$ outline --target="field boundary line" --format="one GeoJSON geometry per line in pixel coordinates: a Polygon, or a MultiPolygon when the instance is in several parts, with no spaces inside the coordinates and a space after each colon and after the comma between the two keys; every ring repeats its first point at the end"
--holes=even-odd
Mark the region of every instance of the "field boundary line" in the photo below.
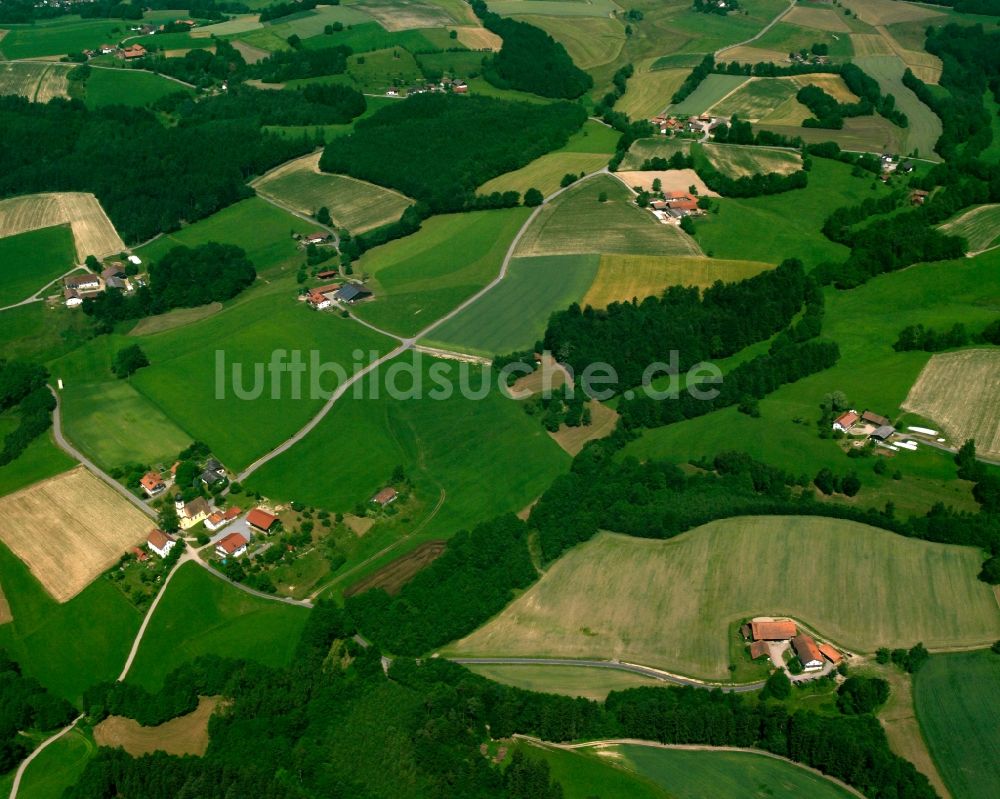
{"type": "Polygon", "coordinates": [[[531,742],[543,747],[549,747],[571,751],[578,749],[619,745],[633,745],[672,750],[718,752],[740,752],[758,755],[785,762],[812,773],[843,788],[860,799],[866,799],[865,795],[845,782],[810,766],[766,750],[748,747],[722,746],[715,746],[699,744],[669,744],[643,739],[626,738],[614,739],[605,739],[568,744],[545,741],[536,737],[516,733],[511,737],[531,742]]]}
{"type": "Polygon", "coordinates": [[[720,55],[726,51],[747,45],[763,36],[786,15],[796,7],[797,0],[789,0],[788,7],[779,12],[777,16],[772,20],[754,36],[746,40],[718,49],[713,55],[717,60],[720,55]]]}

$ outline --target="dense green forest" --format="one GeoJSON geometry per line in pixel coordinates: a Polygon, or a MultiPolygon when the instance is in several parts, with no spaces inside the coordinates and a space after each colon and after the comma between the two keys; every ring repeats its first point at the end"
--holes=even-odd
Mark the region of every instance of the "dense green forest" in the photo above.
{"type": "Polygon", "coordinates": [[[354,88],[335,84],[319,84],[309,85],[300,90],[262,90],[239,84],[230,87],[226,93],[197,100],[182,92],[166,96],[154,104],[154,109],[175,114],[183,124],[196,124],[212,120],[251,119],[262,125],[293,125],[297,126],[339,124],[346,124],[364,112],[367,106],[364,95],[354,88]]]}
{"type": "Polygon", "coordinates": [[[0,197],[46,191],[93,191],[125,241],[134,243],[177,228],[182,220],[190,222],[207,216],[253,193],[246,180],[311,149],[311,142],[288,140],[263,132],[253,119],[212,120],[178,127],[165,127],[152,112],[117,105],[91,112],[80,101],[53,100],[43,106],[15,96],[0,97],[0,128],[4,133],[4,145],[0,150],[0,197]]]}
{"type": "Polygon", "coordinates": [[[149,265],[149,284],[138,288],[133,294],[127,295],[118,290],[110,289],[84,301],[83,309],[86,314],[96,318],[99,331],[108,331],[119,321],[163,313],[173,308],[197,306],[232,298],[256,280],[256,271],[243,250],[236,246],[211,242],[192,248],[182,246],[174,247],[159,260],[149,265]]]}
{"type": "Polygon", "coordinates": [[[34,748],[34,742],[19,733],[30,731],[43,732],[63,727],[76,717],[76,709],[67,701],[48,692],[34,678],[23,675],[18,664],[10,659],[4,650],[0,650],[0,771],[6,773],[15,767],[34,748]]]}
{"type": "Polygon", "coordinates": [[[382,108],[372,116],[359,121],[351,135],[334,139],[326,148],[320,161],[321,170],[349,175],[398,190],[426,204],[435,213],[459,211],[469,207],[476,187],[496,176],[519,168],[532,160],[564,144],[586,119],[586,113],[580,105],[565,103],[541,105],[505,101],[479,96],[457,96],[446,94],[421,94],[382,108]]]}
{"type": "Polygon", "coordinates": [[[5,435],[0,455],[0,466],[15,460],[31,442],[51,426],[51,413],[55,406],[55,400],[46,385],[49,374],[46,368],[40,364],[0,360],[0,412],[15,411],[19,424],[5,435]]]}
{"type": "Polygon", "coordinates": [[[548,33],[526,22],[500,16],[489,11],[484,0],[471,0],[472,9],[482,21],[485,28],[501,37],[503,41],[500,51],[485,64],[484,75],[495,86],[531,92],[545,97],[574,99],[582,95],[594,85],[591,76],[576,66],[561,43],[555,41],[548,33]]]}

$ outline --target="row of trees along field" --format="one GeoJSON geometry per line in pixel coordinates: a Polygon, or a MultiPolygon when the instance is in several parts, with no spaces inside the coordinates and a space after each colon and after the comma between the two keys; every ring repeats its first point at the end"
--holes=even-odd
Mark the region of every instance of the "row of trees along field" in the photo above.
{"type": "Polygon", "coordinates": [[[446,94],[421,94],[390,105],[356,124],[354,134],[334,139],[325,149],[319,164],[322,171],[341,173],[393,188],[424,203],[434,213],[461,211],[470,205],[477,186],[498,175],[520,168],[535,158],[564,145],[572,133],[579,129],[586,119],[586,112],[580,105],[562,102],[544,105],[511,102],[480,96],[459,97],[446,94]],[[456,131],[465,134],[460,147],[455,144],[456,131]]]}
{"type": "Polygon", "coordinates": [[[29,444],[51,425],[51,413],[55,406],[55,400],[46,385],[49,374],[46,368],[39,364],[16,361],[0,360],[0,413],[14,412],[18,419],[18,425],[5,435],[0,455],[0,465],[5,465],[15,460],[29,444]]]}
{"type": "Polygon", "coordinates": [[[177,307],[194,307],[232,298],[256,280],[256,270],[242,249],[234,245],[211,242],[192,248],[182,246],[174,247],[161,258],[149,265],[149,282],[129,295],[111,289],[83,302],[83,311],[97,321],[99,331],[109,331],[116,322],[160,314],[177,307]]]}
{"type": "Polygon", "coordinates": [[[65,797],[73,799],[127,795],[157,799],[197,793],[207,796],[249,795],[271,799],[300,799],[304,796],[402,797],[449,796],[525,799],[562,795],[542,764],[518,757],[503,771],[478,752],[481,741],[522,733],[556,741],[630,736],[659,742],[755,747],[787,757],[846,781],[874,799],[932,799],[934,791],[910,763],[892,753],[879,723],[863,710],[869,705],[863,691],[851,693],[850,714],[823,717],[802,709],[792,714],[781,701],[691,688],[642,688],[612,693],[605,702],[531,692],[495,683],[444,660],[395,658],[386,675],[378,646],[361,647],[351,638],[356,628],[351,614],[322,601],[311,612],[289,668],[272,669],[249,662],[204,657],[170,674],[160,694],[149,694],[126,683],[109,683],[88,691],[84,703],[92,724],[115,712],[154,722],[191,710],[199,692],[221,694],[228,711],[211,719],[209,748],[203,757],[175,758],[159,753],[132,759],[121,750],[101,749],[65,797]]]}
{"type": "Polygon", "coordinates": [[[486,29],[500,36],[503,41],[500,51],[485,64],[483,74],[486,79],[500,88],[521,90],[547,97],[573,99],[581,96],[594,85],[590,75],[577,67],[561,43],[557,42],[546,32],[526,22],[500,16],[488,10],[487,5],[483,0],[471,0],[472,9],[486,29]]]}
{"type": "Polygon", "coordinates": [[[48,191],[83,191],[95,194],[125,242],[137,242],[176,228],[184,221],[196,221],[254,193],[245,183],[251,177],[311,150],[312,142],[305,140],[288,140],[264,132],[254,119],[209,120],[176,127],[165,127],[152,112],[119,106],[91,112],[80,101],[55,99],[43,105],[15,96],[0,97],[0,127],[4,132],[4,145],[0,150],[0,197],[48,191]]]}

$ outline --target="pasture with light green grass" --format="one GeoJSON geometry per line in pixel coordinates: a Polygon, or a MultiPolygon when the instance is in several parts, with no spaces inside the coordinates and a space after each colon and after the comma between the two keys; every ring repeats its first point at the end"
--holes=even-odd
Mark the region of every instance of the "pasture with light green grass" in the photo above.
{"type": "Polygon", "coordinates": [[[522,17],[523,21],[542,29],[564,46],[576,65],[582,69],[588,69],[612,62],[619,54],[626,40],[624,24],[619,20],[608,17],[560,16],[532,16],[522,17]]]}
{"type": "Polygon", "coordinates": [[[635,206],[631,191],[611,175],[600,175],[577,183],[551,202],[546,204],[521,238],[516,250],[517,256],[564,255],[586,253],[602,253],[665,255],[701,255],[698,245],[677,227],[660,223],[650,212],[635,206]],[[601,194],[606,195],[606,201],[600,202],[601,194]]]}
{"type": "Polygon", "coordinates": [[[585,667],[538,665],[531,664],[517,665],[495,664],[465,664],[466,668],[493,681],[532,691],[582,697],[602,702],[611,691],[625,690],[645,686],[664,686],[663,682],[652,678],[619,670],[585,667]]]}
{"type": "Polygon", "coordinates": [[[531,212],[525,207],[437,216],[424,222],[420,232],[377,248],[364,255],[354,266],[355,273],[373,276],[369,285],[376,298],[357,307],[356,315],[384,329],[404,335],[412,335],[443,316],[497,276],[510,243],[531,212]]]}
{"type": "Polygon", "coordinates": [[[20,664],[25,674],[35,677],[48,689],[78,705],[84,690],[97,682],[115,679],[120,672],[141,621],[141,614],[110,581],[100,578],[66,603],[59,604],[45,590],[25,565],[0,543],[0,583],[12,611],[13,621],[0,627],[0,646],[20,664]]]}
{"type": "Polygon", "coordinates": [[[354,351],[386,351],[392,342],[368,328],[330,313],[318,313],[296,300],[294,284],[287,284],[284,293],[257,294],[203,320],[156,335],[124,339],[129,343],[139,343],[152,364],[131,377],[133,386],[194,439],[206,442],[221,461],[232,469],[241,469],[300,429],[322,407],[324,394],[334,389],[337,375],[307,368],[297,397],[288,372],[279,376],[278,383],[265,378],[265,368],[276,352],[299,350],[306,364],[314,352],[320,363],[339,363],[348,375],[354,371],[354,351]],[[225,365],[218,370],[217,351],[223,355],[225,365]],[[312,385],[314,379],[321,390],[313,396],[312,385]]]}
{"type": "Polygon", "coordinates": [[[79,728],[75,728],[46,748],[31,763],[24,773],[17,795],[23,799],[61,799],[64,791],[78,781],[90,759],[97,753],[97,747],[90,735],[79,728]]]}
{"type": "Polygon", "coordinates": [[[501,283],[458,315],[433,330],[421,343],[491,357],[495,355],[529,348],[544,335],[545,326],[551,314],[583,299],[597,275],[599,256],[595,254],[544,256],[512,259],[508,273],[501,283]]]}
{"type": "Polygon", "coordinates": [[[609,758],[602,758],[583,750],[568,750],[542,744],[517,741],[514,746],[530,759],[547,763],[552,779],[561,785],[565,799],[591,799],[595,797],[627,797],[631,799],[675,799],[674,795],[658,787],[650,780],[626,770],[609,758]]]}
{"type": "Polygon", "coordinates": [[[193,439],[181,430],[157,407],[124,380],[113,379],[107,382],[68,385],[61,395],[64,434],[83,452],[106,470],[132,462],[154,464],[171,462],[177,453],[189,445],[193,439]]]}
{"type": "Polygon", "coordinates": [[[89,108],[94,109],[113,104],[123,104],[135,107],[145,107],[164,96],[179,92],[192,92],[188,87],[157,74],[139,70],[103,69],[93,69],[86,83],[85,102],[89,108]]]}
{"type": "Polygon", "coordinates": [[[687,69],[663,69],[652,71],[641,65],[629,80],[625,94],[616,105],[616,109],[634,118],[648,118],[659,114],[669,106],[672,97],[691,71],[687,69]]]}
{"type": "MultiPolygon", "coordinates": [[[[843,32],[832,32],[809,27],[804,27],[782,21],[778,23],[761,37],[751,44],[755,47],[773,50],[784,53],[808,49],[815,43],[827,44],[830,58],[836,60],[845,60],[853,56],[853,49],[849,35],[843,32]]],[[[721,60],[727,60],[724,53],[721,60]]]]}
{"type": "MultiPolygon", "coordinates": [[[[47,432],[32,441],[17,459],[0,467],[0,496],[11,493],[39,481],[57,475],[72,468],[78,464],[55,445],[51,432],[47,432]]],[[[9,428],[13,430],[13,423],[9,428]]]]}
{"type": "Polygon", "coordinates": [[[135,251],[144,260],[158,260],[174,247],[181,245],[191,247],[210,242],[236,245],[244,249],[256,268],[259,276],[266,277],[298,265],[304,258],[291,233],[305,234],[313,232],[315,226],[258,198],[254,197],[232,205],[205,219],[162,236],[135,251]]]}
{"type": "Polygon", "coordinates": [[[356,234],[398,220],[412,201],[400,193],[351,177],[320,172],[318,166],[321,153],[313,153],[282,165],[251,184],[261,196],[272,199],[304,215],[313,215],[322,207],[327,207],[335,224],[356,234]]]}
{"type": "Polygon", "coordinates": [[[0,239],[0,307],[22,301],[40,291],[74,266],[76,259],[74,237],[68,224],[31,231],[0,239]]]}
{"type": "Polygon", "coordinates": [[[799,137],[808,144],[834,141],[844,150],[880,154],[884,152],[905,152],[907,131],[896,126],[883,117],[876,115],[846,118],[842,129],[834,130],[801,127],[800,122],[804,117],[796,100],[793,106],[785,105],[777,109],[772,119],[762,121],[759,127],[788,137],[799,137]]]}
{"type": "Polygon", "coordinates": [[[619,171],[633,171],[641,169],[644,162],[650,159],[657,158],[669,159],[676,152],[687,153],[690,149],[691,141],[671,138],[656,137],[635,140],[619,166],[619,171]]]}
{"type": "Polygon", "coordinates": [[[392,85],[409,86],[422,80],[422,73],[413,55],[407,50],[400,47],[396,47],[351,55],[348,59],[347,73],[352,78],[359,89],[366,92],[382,93],[392,85]]]}
{"type": "Polygon", "coordinates": [[[957,217],[941,225],[941,229],[949,234],[960,236],[966,239],[970,253],[986,250],[1000,243],[1000,204],[979,206],[966,211],[957,217]]]}
{"type": "Polygon", "coordinates": [[[713,52],[721,48],[749,39],[755,35],[774,19],[788,4],[783,0],[752,0],[741,8],[742,13],[724,16],[708,13],[699,13],[685,5],[671,17],[670,28],[690,38],[682,47],[683,52],[700,53],[713,52]]]}
{"type": "Polygon", "coordinates": [[[743,199],[716,199],[719,211],[696,221],[696,239],[706,253],[721,258],[746,259],[777,263],[788,257],[800,258],[808,269],[823,261],[843,261],[848,254],[847,248],[832,242],[821,233],[823,223],[832,210],[847,205],[854,205],[868,197],[879,197],[889,191],[869,174],[864,177],[852,177],[850,166],[826,159],[814,158],[807,187],[775,195],[743,199]]]}
{"type": "Polygon", "coordinates": [[[880,646],[903,647],[922,641],[929,647],[983,645],[1000,637],[1000,612],[991,588],[976,578],[983,556],[976,548],[928,543],[845,520],[801,516],[797,517],[739,517],[713,522],[664,542],[603,532],[568,552],[548,567],[541,579],[482,628],[445,648],[449,655],[615,658],[709,679],[728,679],[730,658],[726,632],[731,623],[755,615],[792,616],[836,644],[851,650],[872,652],[880,646]],[[767,562],[767,573],[746,565],[767,562]],[[915,583],[927,588],[918,595],[910,589],[915,583]]]}
{"type": "Polygon", "coordinates": [[[707,796],[744,797],[748,799],[799,799],[805,795],[815,799],[848,799],[856,794],[802,766],[762,754],[724,751],[689,751],[631,744],[614,746],[611,750],[620,756],[629,770],[654,782],[676,799],[702,799],[707,796]]]}
{"type": "Polygon", "coordinates": [[[959,321],[976,330],[996,318],[995,298],[1000,295],[1000,249],[973,258],[913,266],[903,271],[878,277],[847,293],[828,290],[823,334],[840,344],[841,359],[833,368],[780,388],[760,401],[760,419],[753,419],[730,408],[669,426],[647,430],[624,451],[639,458],[665,457],[680,462],[732,449],[734,445],[769,464],[811,477],[825,466],[842,475],[856,470],[863,487],[851,504],[882,509],[887,501],[893,501],[900,516],[926,513],[935,501],[974,513],[979,509],[971,495],[971,483],[955,479],[953,455],[924,447],[915,452],[886,453],[890,469],[882,477],[873,472],[873,458],[849,460],[836,441],[819,438],[815,424],[824,394],[842,390],[855,407],[872,409],[895,420],[912,386],[931,355],[923,352],[894,352],[892,346],[902,328],[917,323],[944,330],[959,321]],[[904,479],[896,481],[889,476],[898,468],[904,479]]]}
{"type": "Polygon", "coordinates": [[[158,691],[171,671],[203,654],[249,659],[274,667],[284,666],[289,663],[308,615],[307,609],[249,595],[192,562],[179,567],[149,624],[127,680],[150,691],[158,691]]]}
{"type": "Polygon", "coordinates": [[[421,533],[428,537],[443,537],[509,511],[518,511],[536,498],[569,464],[569,458],[547,434],[536,419],[529,417],[518,403],[499,394],[495,373],[473,366],[467,369],[467,385],[483,399],[467,399],[460,394],[460,375],[467,367],[454,361],[438,361],[426,356],[406,355],[379,370],[377,396],[370,376],[361,382],[360,397],[352,388],[306,438],[247,479],[247,486],[272,498],[291,499],[335,511],[350,511],[385,486],[396,466],[401,464],[417,495],[430,509],[443,497],[443,504],[421,533]],[[403,393],[413,384],[408,372],[419,373],[423,388],[421,399],[387,397],[386,383],[391,377],[403,393]],[[440,382],[451,386],[451,396],[441,397],[440,382]],[[491,381],[488,391],[483,392],[485,378],[491,381]]]}
{"type": "Polygon", "coordinates": [[[991,794],[1000,783],[1000,761],[996,756],[1000,743],[1000,727],[996,723],[1000,710],[1000,656],[986,650],[980,651],[934,655],[914,677],[914,702],[920,727],[935,764],[954,799],[973,799],[991,794]]]}
{"type": "Polygon", "coordinates": [[[680,115],[700,114],[719,103],[726,97],[747,82],[748,77],[743,75],[728,75],[713,73],[706,77],[698,87],[686,98],[678,104],[671,104],[668,109],[671,114],[680,115]]]}
{"type": "Polygon", "coordinates": [[[561,16],[606,17],[621,9],[611,0],[492,0],[487,4],[490,10],[502,16],[519,16],[530,15],[561,16]]]}
{"type": "Polygon", "coordinates": [[[754,122],[766,117],[773,111],[789,100],[793,99],[799,87],[792,80],[774,79],[758,79],[745,82],[738,90],[716,104],[712,109],[715,113],[726,116],[738,115],[742,118],[754,122]]]}
{"type": "MultiPolygon", "coordinates": [[[[401,31],[387,30],[377,23],[371,22],[370,17],[367,23],[360,24],[356,23],[342,31],[324,34],[322,26],[313,33],[306,34],[311,37],[304,42],[306,48],[320,48],[346,44],[355,54],[363,54],[371,51],[395,48],[405,49],[412,53],[443,50],[462,46],[454,40],[450,39],[446,30],[431,28],[420,30],[407,30],[401,31]]],[[[345,10],[358,11],[349,7],[340,7],[345,10]]]]}
{"type": "Polygon", "coordinates": [[[934,160],[940,160],[933,149],[942,131],[941,121],[928,106],[924,105],[910,89],[903,85],[902,79],[906,66],[898,56],[864,56],[855,58],[854,62],[879,83],[883,94],[892,94],[896,99],[896,107],[907,115],[909,124],[903,133],[904,142],[903,152],[934,160]]]}

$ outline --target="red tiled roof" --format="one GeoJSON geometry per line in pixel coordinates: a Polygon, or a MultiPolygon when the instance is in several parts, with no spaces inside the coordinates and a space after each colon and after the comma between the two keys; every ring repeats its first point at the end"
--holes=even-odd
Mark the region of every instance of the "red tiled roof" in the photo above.
{"type": "Polygon", "coordinates": [[[856,412],[850,411],[844,413],[835,420],[835,423],[845,428],[852,426],[857,422],[860,417],[856,412]]]}
{"type": "Polygon", "coordinates": [[[159,549],[163,549],[166,544],[175,539],[158,529],[154,529],[148,534],[147,543],[159,549]]]}
{"type": "Polygon", "coordinates": [[[391,501],[398,495],[394,488],[389,487],[381,490],[371,500],[381,505],[387,504],[391,501]]]}
{"type": "Polygon", "coordinates": [[[767,621],[754,621],[751,623],[752,629],[752,633],[754,640],[780,640],[792,638],[796,635],[797,628],[794,622],[786,619],[787,620],[767,621]]]}
{"type": "Polygon", "coordinates": [[[342,288],[342,284],[336,283],[314,288],[311,293],[322,295],[329,293],[334,293],[342,288]]]}
{"type": "Polygon", "coordinates": [[[140,483],[143,488],[149,491],[153,491],[159,486],[163,484],[162,478],[158,472],[150,471],[145,474],[140,480],[140,483]]]}
{"type": "Polygon", "coordinates": [[[839,663],[843,660],[843,656],[831,645],[827,643],[820,643],[818,647],[819,652],[828,660],[835,665],[839,663]]]}
{"type": "Polygon", "coordinates": [[[791,644],[802,663],[806,664],[812,661],[822,661],[822,656],[813,639],[807,635],[803,634],[797,636],[792,639],[791,644]]]}
{"type": "Polygon", "coordinates": [[[676,210],[696,210],[698,206],[696,201],[688,200],[670,200],[668,203],[669,207],[676,210]]]}
{"type": "Polygon", "coordinates": [[[267,531],[274,523],[278,521],[277,517],[258,508],[249,511],[247,518],[247,523],[262,530],[267,531]]]}
{"type": "Polygon", "coordinates": [[[220,547],[230,555],[247,544],[247,540],[241,535],[235,532],[227,535],[218,542],[217,547],[220,547]]]}
{"type": "Polygon", "coordinates": [[[750,653],[753,660],[763,656],[769,656],[770,651],[766,641],[753,641],[750,646],[750,653]]]}

